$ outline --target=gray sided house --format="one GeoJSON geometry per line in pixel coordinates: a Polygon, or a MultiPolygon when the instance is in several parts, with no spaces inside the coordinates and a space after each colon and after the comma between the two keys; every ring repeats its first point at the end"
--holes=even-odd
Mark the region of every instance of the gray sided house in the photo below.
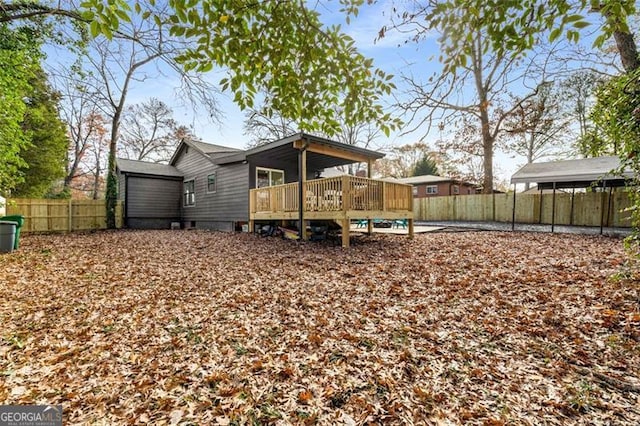
{"type": "Polygon", "coordinates": [[[117,164],[120,182],[120,199],[124,201],[125,225],[132,228],[169,228],[172,222],[180,222],[183,227],[230,231],[243,229],[246,224],[250,230],[259,222],[291,222],[308,224],[297,231],[302,239],[307,239],[306,229],[312,221],[335,222],[342,230],[343,246],[349,246],[349,221],[360,219],[368,220],[370,229],[373,219],[408,219],[411,237],[413,219],[411,189],[409,185],[387,182],[361,177],[346,176],[320,179],[321,172],[328,168],[361,162],[367,163],[369,174],[373,162],[383,157],[382,153],[307,134],[300,133],[248,150],[241,150],[189,140],[181,141],[168,165],[163,165],[119,159],[117,164]]]}
{"type": "Polygon", "coordinates": [[[168,165],[122,159],[117,159],[117,168],[119,179],[119,199],[124,201],[125,227],[141,229],[168,229],[172,222],[180,222],[183,226],[213,229],[232,230],[234,222],[245,220],[248,203],[246,195],[248,178],[246,174],[247,165],[235,164],[222,168],[213,162],[216,158],[238,152],[237,149],[190,140],[182,140],[168,165]]]}
{"type": "MultiPolygon", "coordinates": [[[[172,222],[180,222],[183,227],[230,231],[237,230],[249,221],[249,188],[298,182],[298,152],[291,144],[303,135],[296,135],[263,146],[245,151],[233,148],[185,139],[180,143],[168,165],[122,159],[116,160],[119,179],[119,199],[124,201],[125,225],[130,228],[147,229],[168,229],[172,222]]],[[[330,157],[318,157],[313,168],[306,173],[309,179],[326,167],[332,167],[337,160],[330,157]]],[[[338,159],[337,165],[346,162],[338,159]]],[[[348,147],[354,151],[360,148],[348,147]]]]}
{"type": "Polygon", "coordinates": [[[195,141],[184,140],[179,145],[169,164],[182,173],[183,177],[182,192],[178,198],[181,209],[181,219],[184,227],[193,227],[208,229],[231,231],[235,229],[238,223],[247,222],[248,202],[249,166],[241,161],[227,164],[217,164],[217,160],[242,151],[232,148],[195,141]]]}

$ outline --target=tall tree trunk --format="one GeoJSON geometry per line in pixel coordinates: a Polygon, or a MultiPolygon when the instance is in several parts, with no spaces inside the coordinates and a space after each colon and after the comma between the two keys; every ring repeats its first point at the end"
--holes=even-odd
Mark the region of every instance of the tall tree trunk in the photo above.
{"type": "Polygon", "coordinates": [[[614,31],[614,37],[620,56],[622,64],[626,72],[629,73],[640,68],[640,57],[639,59],[636,43],[632,34],[619,31],[614,31]]]}
{"type": "Polygon", "coordinates": [[[112,118],[111,133],[110,137],[107,174],[106,191],[105,197],[106,201],[106,224],[108,229],[116,229],[116,209],[118,193],[118,182],[116,174],[116,165],[117,145],[119,129],[123,111],[124,111],[126,97],[128,93],[128,87],[136,69],[155,59],[159,55],[154,55],[132,65],[125,77],[118,103],[111,103],[114,108],[114,113],[112,118]]]}
{"type": "Polygon", "coordinates": [[[120,104],[116,109],[112,120],[111,137],[110,136],[108,163],[106,189],[106,210],[107,216],[106,224],[108,229],[116,229],[116,209],[118,193],[117,183],[116,168],[117,139],[124,97],[122,96],[120,104]]]}
{"type": "Polygon", "coordinates": [[[98,155],[98,159],[96,163],[96,167],[94,175],[93,190],[93,194],[92,198],[97,201],[99,198],[100,177],[102,170],[100,164],[100,159],[98,155]]]}
{"type": "MultiPolygon", "coordinates": [[[[528,138],[527,155],[527,164],[529,164],[533,163],[533,155],[534,157],[533,147],[534,143],[533,136],[532,134],[529,140],[528,138]]],[[[530,182],[526,182],[525,185],[525,191],[529,190],[531,186],[530,182]]]]}
{"type": "Polygon", "coordinates": [[[492,134],[490,130],[489,115],[486,107],[487,103],[485,100],[481,105],[480,115],[482,128],[483,156],[483,188],[482,192],[485,194],[489,194],[493,193],[493,154],[495,138],[492,134]]]}
{"type": "Polygon", "coordinates": [[[487,134],[486,137],[483,133],[483,169],[484,173],[483,180],[483,188],[482,192],[485,194],[489,194],[493,193],[493,144],[494,140],[491,136],[487,134]]]}

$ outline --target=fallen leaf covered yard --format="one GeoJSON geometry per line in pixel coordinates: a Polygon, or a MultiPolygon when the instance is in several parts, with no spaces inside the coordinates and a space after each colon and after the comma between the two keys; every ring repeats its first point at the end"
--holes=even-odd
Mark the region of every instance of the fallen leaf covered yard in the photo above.
{"type": "Polygon", "coordinates": [[[241,233],[126,230],[75,234],[27,235],[20,250],[0,261],[0,372],[0,401],[5,404],[63,404],[64,425],[107,424],[230,424],[327,425],[342,424],[427,425],[450,424],[481,425],[635,425],[640,423],[637,388],[640,384],[640,319],[637,302],[638,280],[608,281],[625,259],[621,241],[611,238],[543,233],[451,232],[418,234],[413,238],[376,234],[346,251],[328,244],[298,244],[241,233]]]}

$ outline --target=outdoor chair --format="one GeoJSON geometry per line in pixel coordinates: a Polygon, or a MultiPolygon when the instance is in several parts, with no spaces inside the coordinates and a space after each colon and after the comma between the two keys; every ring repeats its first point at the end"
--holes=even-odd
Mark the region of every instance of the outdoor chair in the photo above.
{"type": "Polygon", "coordinates": [[[392,225],[394,229],[395,228],[400,229],[401,226],[403,229],[407,229],[408,224],[408,220],[406,219],[401,219],[399,220],[394,220],[392,225]]]}
{"type": "Polygon", "coordinates": [[[356,228],[366,228],[368,224],[368,220],[366,219],[359,219],[356,224],[356,228]]]}

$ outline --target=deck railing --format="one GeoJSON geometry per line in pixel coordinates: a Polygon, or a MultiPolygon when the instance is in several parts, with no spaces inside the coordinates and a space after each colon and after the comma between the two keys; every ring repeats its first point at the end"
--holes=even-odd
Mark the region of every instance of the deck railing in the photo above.
{"type": "MultiPolygon", "coordinates": [[[[353,210],[368,211],[412,211],[412,189],[410,185],[345,175],[340,177],[318,179],[307,181],[303,198],[305,211],[324,212],[353,210]]],[[[281,185],[250,190],[250,207],[251,213],[282,212],[293,212],[298,211],[299,200],[298,183],[281,185]]]]}

